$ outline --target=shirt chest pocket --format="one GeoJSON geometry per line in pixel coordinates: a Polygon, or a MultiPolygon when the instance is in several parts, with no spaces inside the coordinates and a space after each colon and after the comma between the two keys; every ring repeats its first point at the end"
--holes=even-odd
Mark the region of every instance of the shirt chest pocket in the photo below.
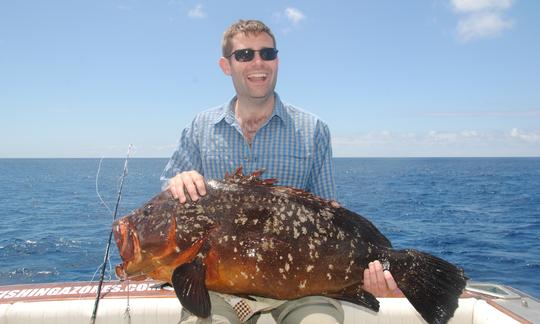
{"type": "Polygon", "coordinates": [[[278,181],[278,185],[291,186],[297,188],[306,189],[312,163],[312,158],[309,154],[300,152],[289,153],[263,155],[257,159],[257,167],[266,169],[264,176],[266,178],[276,178],[278,181]]]}

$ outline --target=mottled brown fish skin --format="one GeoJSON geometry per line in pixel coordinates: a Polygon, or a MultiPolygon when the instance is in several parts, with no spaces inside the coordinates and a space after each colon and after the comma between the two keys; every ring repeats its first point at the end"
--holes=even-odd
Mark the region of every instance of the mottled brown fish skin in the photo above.
{"type": "MultiPolygon", "coordinates": [[[[206,182],[207,194],[198,201],[181,204],[165,190],[143,206],[113,224],[113,229],[123,262],[116,270],[120,277],[140,278],[147,277],[170,282],[174,271],[180,266],[201,258],[205,272],[204,283],[208,289],[224,293],[243,295],[255,295],[279,299],[294,299],[311,295],[325,295],[354,302],[378,311],[378,304],[372,295],[361,290],[363,271],[371,261],[379,259],[391,271],[407,297],[420,298],[423,302],[416,302],[421,309],[425,300],[438,296],[423,296],[423,290],[432,288],[418,287],[416,283],[409,290],[408,272],[421,276],[424,254],[412,250],[392,251],[390,242],[365,218],[342,207],[336,207],[330,202],[297,189],[272,185],[272,181],[260,181],[257,173],[247,178],[238,173],[224,181],[211,180],[206,182]]],[[[442,303],[452,305],[442,313],[435,307],[428,305],[429,311],[418,310],[430,322],[444,322],[451,317],[457,305],[454,295],[460,293],[466,283],[462,272],[455,275],[457,283],[453,284],[451,296],[442,296],[442,303]]],[[[446,265],[445,261],[435,258],[434,263],[442,262],[446,265]]],[[[441,280],[437,276],[432,282],[441,280]]],[[[450,264],[450,271],[455,271],[450,264]]]]}

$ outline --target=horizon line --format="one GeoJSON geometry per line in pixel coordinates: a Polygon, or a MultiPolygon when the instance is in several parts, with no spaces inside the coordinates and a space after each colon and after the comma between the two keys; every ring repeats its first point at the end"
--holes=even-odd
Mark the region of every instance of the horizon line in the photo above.
{"type": "MultiPolygon", "coordinates": [[[[411,159],[418,158],[540,158],[540,155],[502,155],[498,156],[494,155],[478,156],[469,155],[459,156],[446,156],[442,155],[436,156],[427,156],[420,155],[416,156],[333,156],[334,159],[355,158],[375,159],[380,158],[396,159],[411,158],[411,159]]],[[[119,156],[97,157],[56,156],[52,157],[41,157],[0,157],[0,160],[15,159],[20,159],[18,160],[27,159],[103,159],[125,159],[126,157],[119,156]]],[[[151,156],[143,157],[136,157],[130,156],[129,159],[170,159],[170,157],[151,156]]]]}

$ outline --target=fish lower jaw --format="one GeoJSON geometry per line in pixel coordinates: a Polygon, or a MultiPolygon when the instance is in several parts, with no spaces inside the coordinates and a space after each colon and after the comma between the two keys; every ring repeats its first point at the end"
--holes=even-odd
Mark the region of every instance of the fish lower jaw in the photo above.
{"type": "Polygon", "coordinates": [[[121,280],[126,280],[128,277],[126,273],[124,268],[124,264],[117,264],[115,268],[115,273],[118,279],[119,278],[121,280]]]}

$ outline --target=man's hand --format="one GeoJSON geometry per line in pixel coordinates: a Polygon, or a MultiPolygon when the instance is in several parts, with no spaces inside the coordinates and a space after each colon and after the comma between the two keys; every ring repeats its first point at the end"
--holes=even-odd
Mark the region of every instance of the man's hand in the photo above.
{"type": "Polygon", "coordinates": [[[371,293],[376,297],[402,297],[403,293],[401,291],[398,287],[392,275],[388,270],[384,270],[380,262],[377,260],[369,263],[369,268],[364,270],[364,283],[362,288],[366,291],[371,293]]]}
{"type": "Polygon", "coordinates": [[[186,195],[186,191],[188,194],[192,201],[196,201],[202,196],[206,195],[206,190],[203,176],[195,170],[190,171],[186,171],[178,174],[174,177],[170,179],[167,188],[171,193],[175,199],[179,199],[180,203],[185,203],[187,200],[186,195]]]}

